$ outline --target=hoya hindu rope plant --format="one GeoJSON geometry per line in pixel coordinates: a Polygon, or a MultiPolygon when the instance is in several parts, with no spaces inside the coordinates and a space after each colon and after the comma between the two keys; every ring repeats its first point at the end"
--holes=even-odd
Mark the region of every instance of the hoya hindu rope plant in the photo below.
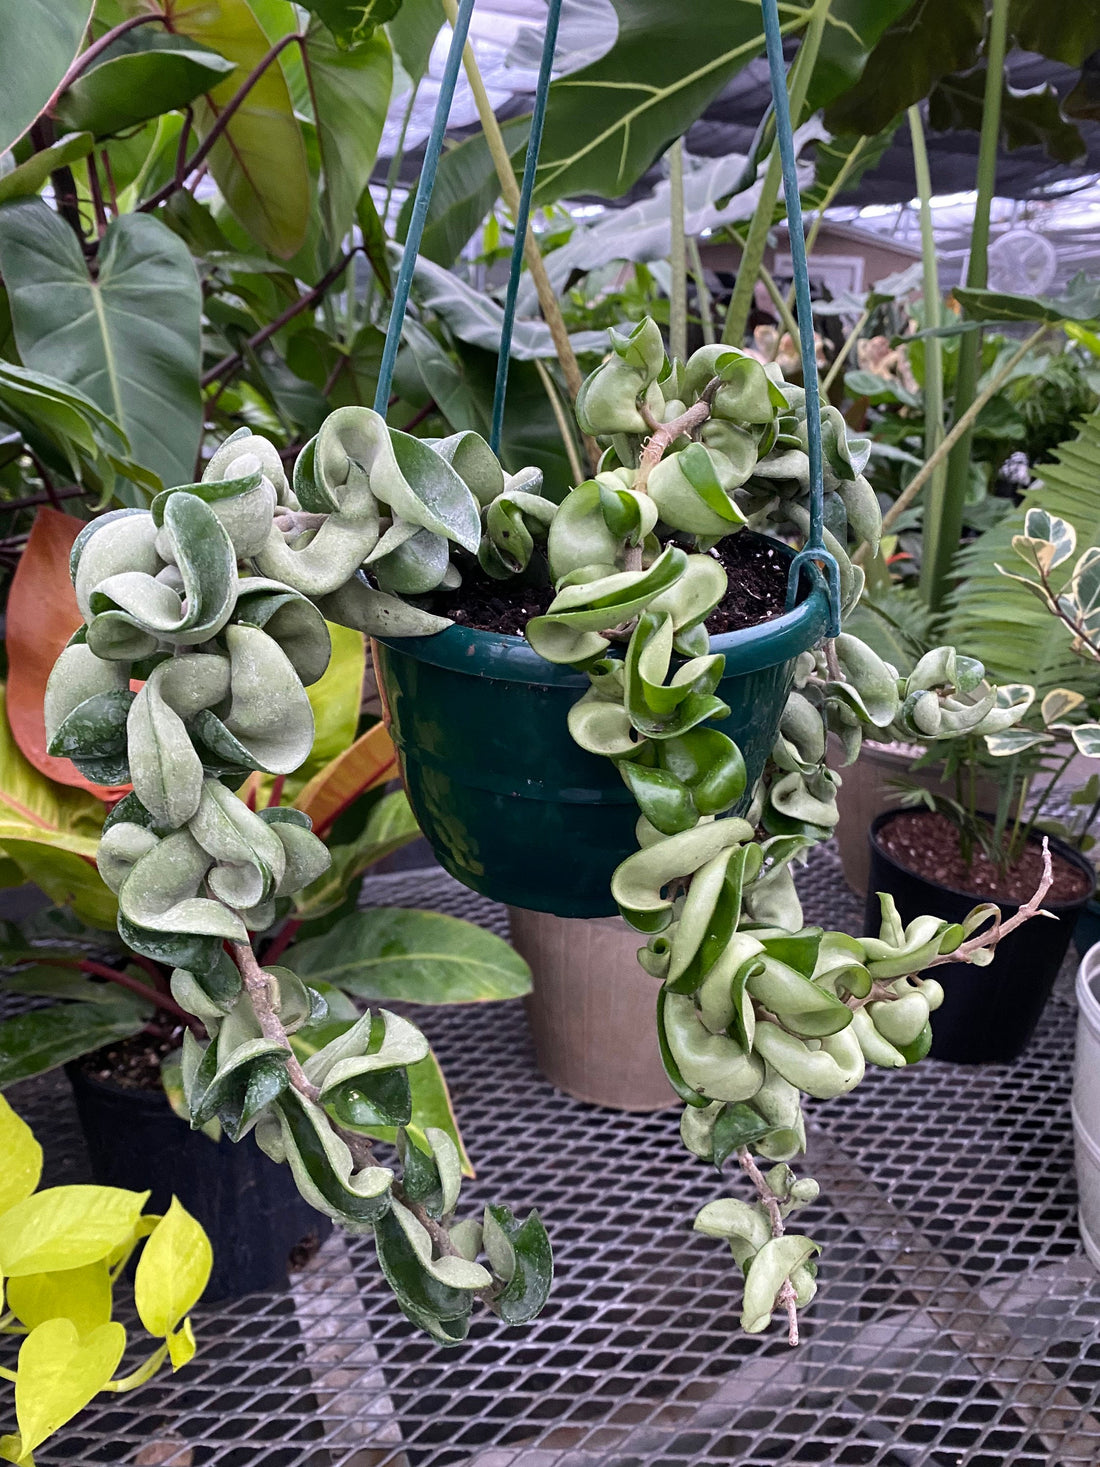
{"type": "MultiPolygon", "coordinates": [[[[453,1141],[433,1130],[426,1150],[410,1142],[407,1070],[427,1049],[416,1028],[393,1014],[368,1015],[302,1063],[290,1040],[322,1002],[287,966],[259,963],[248,936],[269,926],[276,904],[321,875],[328,856],[299,810],[251,810],[233,791],[254,773],[285,774],[309,752],[312,720],[304,684],[324,670],[329,618],[380,638],[380,671],[406,772],[443,742],[410,752],[405,719],[415,720],[417,688],[390,674],[398,644],[416,672],[448,638],[487,638],[581,677],[589,691],[572,697],[567,731],[590,768],[606,768],[640,806],[638,851],[623,847],[610,890],[626,920],[648,937],[641,963],[658,981],[658,1022],[669,1075],[687,1104],[683,1132],[692,1151],[723,1161],[735,1153],[760,1194],[753,1205],[728,1199],[701,1214],[700,1227],[729,1236],[751,1282],[744,1318],[750,1329],[812,1294],[812,1242],[785,1233],[783,1213],[815,1188],[792,1180],[785,1165],[804,1147],[801,1095],[826,1097],[854,1088],[869,1061],[897,1068],[925,1054],[939,985],[914,975],[948,957],[982,961],[999,934],[994,908],[980,908],[960,925],[923,918],[903,929],[887,903],[879,937],[860,939],[803,928],[790,863],[835,821],[835,778],[823,764],[826,728],[837,730],[854,756],[863,726],[945,732],[1010,726],[1027,699],[963,683],[947,651],[905,677],[843,632],[818,651],[788,655],[789,612],[748,633],[768,667],[767,630],[784,642],[767,756],[750,773],[738,744],[721,730],[723,655],[708,650],[705,620],[726,594],[726,572],[712,550],[759,528],[809,525],[804,392],[737,350],[705,348],[685,364],[667,363],[657,327],[643,321],[589,382],[581,404],[587,426],[614,439],[602,470],[556,506],[542,496],[537,473],[507,475],[476,433],[431,443],[392,430],[367,407],[335,412],[299,457],[290,482],[270,444],[243,429],[217,451],[201,482],[163,492],[148,510],[123,510],[92,521],[73,547],[72,572],[85,623],[58,660],[45,699],[50,746],[90,774],[134,785],[105,823],[98,866],[119,900],[119,932],[136,953],[172,966],[171,994],[211,1036],[184,1040],[183,1085],[195,1125],[212,1118],[289,1164],[305,1197],[339,1223],[375,1233],[380,1263],[405,1312],[442,1341],[463,1337],[475,1297],[515,1323],[542,1306],[550,1281],[549,1244],[535,1214],[520,1226],[504,1208],[456,1223],[458,1160],[453,1141]],[[527,622],[525,640],[448,625],[431,601],[491,581],[523,602],[541,578],[547,609],[527,622]],[[363,1130],[397,1125],[403,1175],[379,1163],[363,1130]]],[[[871,537],[874,511],[844,429],[827,415],[831,497],[871,537]]],[[[409,776],[414,810],[452,868],[472,853],[462,827],[409,776]]],[[[862,578],[830,531],[847,605],[858,598],[862,578]]],[[[520,744],[536,726],[515,722],[503,732],[520,744]]],[[[784,568],[792,553],[771,541],[784,568]]]]}
{"type": "MultiPolygon", "coordinates": [[[[2,878],[35,881],[57,904],[72,904],[0,929],[1,988],[17,999],[8,1017],[0,1021],[0,1089],[64,1064],[73,1089],[95,1182],[154,1191],[155,1206],[177,1194],[217,1242],[208,1299],[286,1286],[288,1256],[322,1229],[317,1214],[299,1197],[288,1170],[251,1149],[209,1143],[204,1134],[183,1131],[168,1102],[185,1111],[178,1082],[178,1047],[184,1025],[203,1033],[201,1023],[171,997],[169,967],[127,953],[116,933],[117,901],[87,857],[93,855],[112,796],[117,802],[126,788],[68,788],[57,781],[82,781],[69,762],[46,754],[41,712],[48,665],[81,619],[68,574],[70,548],[81,522],[51,510],[41,510],[8,598],[6,716],[0,711],[0,843],[9,861],[2,878]],[[237,1199],[242,1192],[251,1199],[253,1227],[244,1228],[237,1199]]],[[[302,1058],[359,1018],[357,1000],[384,1001],[396,990],[415,1003],[483,1001],[522,994],[529,984],[524,962],[497,936],[443,914],[384,908],[355,912],[355,894],[366,868],[419,834],[402,792],[388,787],[395,771],[395,750],[381,724],[356,737],[366,655],[361,634],[336,628],[327,675],[308,689],[317,735],[310,761],[292,778],[255,775],[241,788],[249,806],[291,805],[311,820],[332,860],[325,874],[290,900],[279,902],[272,925],[255,939],[266,963],[282,954],[325,993],[330,1011],[325,1019],[305,1026],[294,1041],[302,1058]]],[[[470,1170],[440,1065],[430,1051],[410,1071],[411,1133],[421,1138],[427,1125],[448,1131],[470,1170]]],[[[218,1143],[220,1128],[216,1118],[201,1129],[218,1143]]]]}
{"type": "Polygon", "coordinates": [[[0,1365],[0,1377],[12,1383],[18,1432],[0,1437],[0,1459],[25,1467],[33,1467],[37,1448],[101,1392],[129,1392],[151,1380],[167,1359],[175,1371],[187,1364],[197,1350],[189,1312],[202,1295],[211,1271],[212,1251],[204,1231],[175,1198],[162,1218],[144,1212],[150,1194],[82,1184],[39,1189],[43,1153],[30,1128],[0,1095],[0,1151],[5,1163],[0,1183],[0,1275],[4,1279],[0,1332],[21,1340],[15,1369],[0,1365]],[[123,1376],[115,1376],[128,1344],[126,1328],[113,1318],[113,1290],[139,1247],[132,1292],[138,1318],[149,1335],[160,1342],[142,1362],[123,1376]]]}

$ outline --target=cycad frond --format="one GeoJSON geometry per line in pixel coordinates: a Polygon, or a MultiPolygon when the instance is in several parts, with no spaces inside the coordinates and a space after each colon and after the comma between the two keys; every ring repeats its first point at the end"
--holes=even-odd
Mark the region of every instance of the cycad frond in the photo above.
{"type": "Polygon", "coordinates": [[[961,578],[949,610],[944,639],[969,656],[980,658],[991,678],[999,682],[1026,681],[1035,684],[1039,698],[1058,686],[1093,695],[1097,692],[1097,667],[1073,652],[1068,631],[1021,582],[1010,580],[996,569],[998,562],[1009,570],[1023,569],[1011,545],[1013,535],[1023,534],[1026,510],[1038,506],[1070,522],[1076,531],[1078,553],[1100,543],[1100,415],[1098,411],[1083,421],[1076,436],[1054,450],[1055,462],[1043,466],[1043,478],[1023,495],[1021,503],[1005,519],[961,550],[955,565],[961,578]]]}

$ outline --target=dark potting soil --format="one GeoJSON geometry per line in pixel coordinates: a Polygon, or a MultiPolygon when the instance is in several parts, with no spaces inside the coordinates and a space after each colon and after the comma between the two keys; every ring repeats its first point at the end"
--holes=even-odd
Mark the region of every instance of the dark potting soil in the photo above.
{"type": "Polygon", "coordinates": [[[713,635],[745,629],[783,614],[786,607],[788,560],[776,546],[765,539],[736,534],[721,542],[712,552],[727,571],[728,586],[725,596],[706,620],[706,630],[713,635]]]}
{"type": "Polygon", "coordinates": [[[161,1088],[161,1061],[182,1045],[183,1026],[176,1026],[172,1030],[159,1034],[144,1032],[107,1046],[84,1057],[79,1063],[82,1070],[91,1077],[126,1089],[148,1090],[155,1091],[161,1088]]]}
{"type": "MultiPolygon", "coordinates": [[[[730,536],[711,552],[727,571],[729,585],[725,596],[706,621],[707,631],[714,634],[744,629],[784,613],[787,577],[786,558],[765,540],[739,535],[730,536]]],[[[528,620],[546,612],[554,596],[553,586],[491,579],[475,563],[472,568],[463,567],[463,584],[456,590],[433,597],[432,609],[463,626],[503,634],[522,635],[528,620]]]]}
{"type": "MultiPolygon", "coordinates": [[[[902,812],[878,832],[879,844],[900,866],[928,880],[981,898],[1023,904],[1036,893],[1042,874],[1042,857],[1040,841],[1030,841],[1018,862],[1002,877],[981,850],[977,851],[969,868],[960,853],[957,830],[944,815],[926,810],[902,812]]],[[[1052,851],[1053,883],[1048,899],[1055,902],[1073,902],[1089,894],[1089,883],[1084,873],[1052,851]]]]}
{"type": "Polygon", "coordinates": [[[500,581],[487,576],[475,561],[468,561],[462,568],[463,583],[457,590],[438,594],[432,598],[432,610],[442,616],[449,617],[458,625],[501,634],[521,636],[528,621],[545,613],[554,597],[554,588],[549,585],[528,585],[515,580],[500,581]]]}

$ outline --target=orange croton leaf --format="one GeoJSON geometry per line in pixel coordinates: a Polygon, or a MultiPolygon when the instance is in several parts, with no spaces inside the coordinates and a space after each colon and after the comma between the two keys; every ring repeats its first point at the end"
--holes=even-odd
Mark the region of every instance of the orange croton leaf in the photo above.
{"type": "Polygon", "coordinates": [[[86,522],[45,506],[39,510],[11,586],[7,612],[6,641],[8,659],[7,714],[12,733],[21,752],[36,769],[58,783],[88,790],[103,800],[114,802],[129,786],[108,788],[86,780],[67,759],[47,754],[43,707],[46,684],[56,659],[82,621],[68,571],[71,546],[86,522]]]}
{"type": "Polygon", "coordinates": [[[323,837],[338,816],[359,796],[398,774],[396,752],[385,726],[380,722],[371,728],[306,784],[292,803],[311,817],[314,831],[323,837]]]}

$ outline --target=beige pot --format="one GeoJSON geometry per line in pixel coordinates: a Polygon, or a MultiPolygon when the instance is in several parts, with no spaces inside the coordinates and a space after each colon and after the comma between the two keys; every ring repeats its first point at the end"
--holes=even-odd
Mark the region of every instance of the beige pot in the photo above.
{"type": "Polygon", "coordinates": [[[533,990],[526,1004],[539,1069],[554,1086],[579,1099],[620,1111],[653,1112],[677,1103],[662,1066],[656,1034],[655,1012],[658,983],[639,967],[636,954],[644,939],[619,918],[573,919],[509,907],[512,943],[532,969],[533,990]]]}
{"type": "MultiPolygon", "coordinates": [[[[913,755],[865,740],[859,759],[854,765],[837,769],[843,782],[836,797],[839,816],[836,834],[845,880],[852,890],[861,897],[866,895],[869,878],[868,830],[876,816],[900,803],[900,792],[890,788],[890,781],[903,778],[950,797],[955,795],[954,780],[944,781],[940,767],[911,770],[913,755]]],[[[980,777],[976,783],[976,809],[983,810],[995,809],[999,789],[989,777],[980,777]]]]}

